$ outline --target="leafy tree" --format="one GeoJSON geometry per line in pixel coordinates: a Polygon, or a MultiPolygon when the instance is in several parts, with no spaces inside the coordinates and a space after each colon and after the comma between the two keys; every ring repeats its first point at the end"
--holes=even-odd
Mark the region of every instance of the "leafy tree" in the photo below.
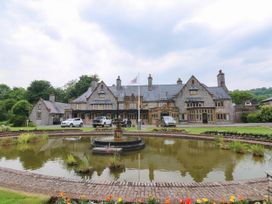
{"type": "Polygon", "coordinates": [[[90,75],[92,76],[85,75],[80,76],[79,81],[73,80],[69,82],[65,85],[66,89],[67,100],[70,101],[68,100],[74,99],[79,96],[83,94],[83,93],[87,91],[90,86],[90,85],[93,80],[98,81],[99,81],[99,79],[97,75],[90,75]]]}
{"type": "Polygon", "coordinates": [[[0,101],[0,121],[6,121],[8,119],[8,115],[6,110],[4,101],[2,101],[4,100],[0,101]]]}
{"type": "Polygon", "coordinates": [[[261,108],[260,116],[260,120],[263,122],[272,122],[272,107],[267,105],[263,106],[261,108]]]}
{"type": "Polygon", "coordinates": [[[10,87],[4,84],[0,84],[0,100],[8,98],[7,97],[7,96],[11,89],[10,88],[10,87]]]}
{"type": "Polygon", "coordinates": [[[8,98],[11,98],[17,100],[26,100],[27,98],[27,92],[24,88],[18,87],[14,87],[8,94],[8,98]]]}
{"type": "Polygon", "coordinates": [[[255,99],[254,95],[249,91],[244,91],[234,90],[236,91],[232,91],[230,94],[231,97],[233,102],[238,105],[243,104],[245,104],[243,103],[247,100],[251,100],[251,101],[255,99]]]}
{"type": "Polygon", "coordinates": [[[27,100],[31,103],[33,104],[37,102],[40,98],[47,99],[48,99],[50,94],[54,92],[54,88],[53,87],[50,83],[50,82],[43,80],[34,80],[36,81],[32,81],[30,85],[27,89],[27,100]]]}
{"type": "Polygon", "coordinates": [[[67,99],[65,90],[61,88],[55,88],[54,91],[54,93],[56,97],[56,101],[62,102],[64,103],[68,103],[68,100],[67,99]]]}
{"type": "Polygon", "coordinates": [[[25,126],[26,124],[26,120],[27,120],[29,115],[32,108],[32,106],[28,101],[24,100],[20,100],[12,107],[11,112],[12,112],[11,121],[12,122],[14,126],[25,126]]]}

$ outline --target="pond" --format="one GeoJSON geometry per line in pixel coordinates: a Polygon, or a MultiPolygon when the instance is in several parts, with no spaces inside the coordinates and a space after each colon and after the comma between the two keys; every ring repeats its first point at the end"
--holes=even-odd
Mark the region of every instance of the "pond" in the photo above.
{"type": "Polygon", "coordinates": [[[47,175],[58,176],[77,179],[88,179],[114,181],[112,180],[143,182],[151,181],[162,182],[185,182],[228,181],[264,177],[265,171],[272,170],[272,156],[271,151],[266,150],[264,158],[254,158],[251,153],[245,154],[238,154],[228,150],[222,150],[215,146],[213,142],[209,141],[149,137],[151,138],[144,138],[146,145],[145,149],[139,151],[127,152],[121,155],[120,158],[125,167],[124,171],[110,171],[108,165],[114,156],[105,156],[93,155],[90,148],[90,141],[94,138],[90,137],[74,137],[72,138],[50,138],[46,141],[27,145],[19,145],[0,147],[0,166],[20,170],[29,170],[33,172],[47,175]],[[81,163],[93,167],[93,171],[87,174],[77,173],[75,167],[67,165],[65,161],[70,153],[81,163]]]}

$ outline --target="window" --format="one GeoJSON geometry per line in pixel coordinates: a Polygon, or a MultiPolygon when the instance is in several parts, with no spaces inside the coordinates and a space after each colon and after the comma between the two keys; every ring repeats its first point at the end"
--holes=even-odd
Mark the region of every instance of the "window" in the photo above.
{"type": "Polygon", "coordinates": [[[36,118],[37,120],[41,120],[41,111],[38,111],[36,114],[36,118]]]}

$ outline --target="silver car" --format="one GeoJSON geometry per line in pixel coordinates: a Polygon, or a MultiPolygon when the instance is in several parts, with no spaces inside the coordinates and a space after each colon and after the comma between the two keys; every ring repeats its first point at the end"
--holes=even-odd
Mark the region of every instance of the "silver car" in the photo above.
{"type": "Polygon", "coordinates": [[[176,120],[171,116],[164,116],[162,117],[161,126],[164,127],[168,127],[173,126],[171,127],[176,127],[176,120]]]}
{"type": "Polygon", "coordinates": [[[83,125],[83,120],[80,118],[70,118],[66,120],[61,123],[61,127],[82,127],[83,125]]]}

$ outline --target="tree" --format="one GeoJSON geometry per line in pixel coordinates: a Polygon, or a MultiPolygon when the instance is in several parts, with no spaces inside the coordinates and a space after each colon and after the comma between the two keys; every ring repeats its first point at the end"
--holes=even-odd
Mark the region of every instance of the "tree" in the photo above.
{"type": "Polygon", "coordinates": [[[236,91],[232,91],[230,94],[231,97],[233,102],[238,105],[243,104],[244,104],[246,100],[250,100],[251,101],[255,99],[255,97],[250,91],[246,91],[234,90],[236,91]]]}
{"type": "Polygon", "coordinates": [[[26,125],[26,121],[28,118],[32,108],[32,106],[28,101],[24,100],[20,100],[12,107],[11,111],[12,115],[11,118],[11,122],[12,122],[14,126],[24,126],[26,125]]]}
{"type": "Polygon", "coordinates": [[[69,100],[74,99],[79,96],[83,94],[83,93],[87,91],[90,86],[92,81],[95,80],[95,81],[99,81],[99,79],[97,75],[90,75],[92,76],[85,75],[81,75],[78,81],[74,80],[71,81],[67,83],[65,87],[66,87],[66,91],[67,99],[69,100]]]}
{"type": "Polygon", "coordinates": [[[4,84],[0,84],[0,100],[8,98],[7,97],[7,96],[11,89],[10,88],[10,87],[4,84]]]}
{"type": "Polygon", "coordinates": [[[26,100],[27,98],[27,92],[24,88],[18,87],[14,87],[8,94],[8,98],[11,98],[17,100],[26,100]]]}
{"type": "Polygon", "coordinates": [[[261,122],[272,122],[272,107],[267,105],[263,106],[261,108],[260,117],[259,115],[261,122]]]}
{"type": "Polygon", "coordinates": [[[54,92],[54,89],[50,83],[50,82],[43,80],[34,80],[36,81],[32,81],[30,85],[27,89],[27,100],[31,103],[33,104],[37,102],[40,98],[47,99],[48,99],[50,94],[54,92]]]}

